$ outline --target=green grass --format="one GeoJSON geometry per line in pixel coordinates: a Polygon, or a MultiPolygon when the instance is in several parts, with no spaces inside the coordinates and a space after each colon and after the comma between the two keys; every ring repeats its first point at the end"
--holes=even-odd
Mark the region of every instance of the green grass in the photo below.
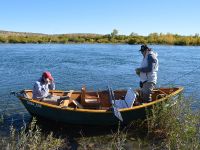
{"type": "Polygon", "coordinates": [[[192,101],[189,99],[186,100],[182,95],[177,98],[177,104],[175,105],[168,103],[164,103],[161,105],[156,105],[153,110],[148,114],[150,114],[147,120],[148,126],[148,137],[152,139],[152,140],[154,144],[158,140],[160,141],[159,146],[163,147],[167,149],[174,149],[189,150],[200,149],[200,112],[198,111],[192,111],[191,108],[192,101]]]}
{"type": "MultiPolygon", "coordinates": [[[[196,150],[200,149],[200,114],[199,110],[197,111],[191,110],[191,104],[194,102],[190,99],[185,99],[181,94],[177,99],[176,106],[172,103],[164,103],[154,106],[152,110],[147,110],[148,114],[146,120],[140,120],[132,122],[129,126],[123,127],[122,128],[120,124],[116,130],[111,131],[111,134],[102,135],[94,136],[84,136],[84,133],[81,133],[81,136],[75,138],[76,144],[77,149],[84,150],[91,150],[95,149],[100,150],[102,149],[107,150],[140,149],[154,149],[185,150],[196,150]]],[[[32,122],[28,127],[24,126],[20,131],[16,131],[11,125],[10,132],[10,137],[6,138],[2,138],[0,142],[0,146],[4,149],[14,150],[15,149],[29,149],[34,150],[39,149],[43,150],[52,149],[70,149],[72,148],[69,140],[62,135],[61,134],[59,138],[56,133],[51,132],[45,135],[37,125],[35,118],[32,122]]]]}
{"type": "Polygon", "coordinates": [[[39,150],[37,149],[43,150],[52,149],[56,149],[60,147],[65,147],[64,139],[56,138],[54,137],[52,132],[46,136],[42,135],[41,129],[36,125],[36,119],[33,119],[33,120],[29,126],[27,128],[25,124],[24,127],[22,127],[20,131],[17,132],[16,129],[15,130],[11,124],[10,129],[10,137],[6,138],[4,138],[0,141],[0,145],[3,149],[14,150],[28,150],[26,149],[35,150],[39,150]]]}

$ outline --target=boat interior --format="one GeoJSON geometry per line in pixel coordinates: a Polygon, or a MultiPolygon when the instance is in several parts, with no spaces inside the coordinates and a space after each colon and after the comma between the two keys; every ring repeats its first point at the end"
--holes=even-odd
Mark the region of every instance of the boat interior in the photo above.
{"type": "MultiPolygon", "coordinates": [[[[75,91],[71,90],[69,91],[65,91],[51,90],[50,93],[52,95],[59,96],[62,100],[58,102],[53,102],[50,100],[44,102],[46,103],[59,106],[62,108],[66,108],[70,107],[71,108],[92,109],[99,109],[101,110],[110,109],[112,105],[116,102],[119,104],[123,102],[125,106],[124,106],[120,108],[124,108],[133,107],[139,105],[143,102],[140,95],[140,90],[132,90],[133,93],[135,93],[135,97],[130,97],[129,95],[129,102],[126,101],[126,97],[128,93],[128,90],[119,90],[111,91],[107,90],[99,91],[87,91],[85,86],[83,86],[80,91],[75,91]],[[110,94],[110,93],[113,93],[112,98],[110,94]]],[[[159,89],[154,89],[151,98],[152,96],[152,101],[155,101],[167,96],[168,95],[174,92],[180,88],[157,88],[159,89]]],[[[32,90],[25,90],[25,97],[29,99],[32,99],[32,90]]]]}

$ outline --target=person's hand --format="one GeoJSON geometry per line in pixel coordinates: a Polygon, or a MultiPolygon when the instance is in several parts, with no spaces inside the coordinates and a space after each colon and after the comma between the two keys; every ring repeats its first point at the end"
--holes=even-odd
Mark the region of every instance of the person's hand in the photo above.
{"type": "Polygon", "coordinates": [[[51,84],[54,84],[54,81],[52,80],[51,79],[49,83],[51,84]]]}
{"type": "Polygon", "coordinates": [[[140,76],[140,68],[136,68],[135,71],[138,76],[140,76]]]}
{"type": "Polygon", "coordinates": [[[45,85],[46,84],[50,85],[48,84],[50,84],[50,79],[48,78],[44,78],[45,85]]]}

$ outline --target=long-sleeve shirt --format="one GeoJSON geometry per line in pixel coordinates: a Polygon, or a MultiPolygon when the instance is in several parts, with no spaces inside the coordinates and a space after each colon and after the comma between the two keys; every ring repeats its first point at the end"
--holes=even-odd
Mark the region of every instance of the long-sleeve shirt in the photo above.
{"type": "Polygon", "coordinates": [[[141,66],[139,69],[140,73],[140,78],[141,82],[146,82],[144,81],[151,82],[152,82],[156,84],[157,80],[157,74],[158,68],[159,64],[158,66],[158,61],[157,54],[152,51],[148,51],[142,61],[141,66]]]}
{"type": "Polygon", "coordinates": [[[48,96],[49,94],[49,90],[54,90],[55,88],[55,83],[53,82],[50,83],[52,84],[46,84],[42,81],[41,77],[38,81],[36,81],[33,87],[33,94],[32,98],[35,99],[42,99],[48,96]]]}
{"type": "Polygon", "coordinates": [[[140,68],[140,71],[146,73],[147,73],[152,71],[153,63],[156,63],[157,60],[155,58],[152,54],[148,54],[148,58],[147,59],[148,65],[145,67],[140,68]]]}

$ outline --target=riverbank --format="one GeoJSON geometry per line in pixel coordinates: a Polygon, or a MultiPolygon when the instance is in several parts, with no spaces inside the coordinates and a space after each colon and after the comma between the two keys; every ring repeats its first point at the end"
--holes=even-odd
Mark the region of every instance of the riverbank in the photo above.
{"type": "Polygon", "coordinates": [[[47,126],[40,122],[35,119],[33,119],[31,123],[26,126],[26,125],[18,131],[11,126],[10,131],[10,136],[6,138],[2,138],[0,144],[2,148],[16,149],[54,149],[58,148],[75,149],[82,149],[86,150],[91,149],[131,149],[133,148],[138,149],[181,149],[196,150],[200,148],[200,114],[199,110],[194,112],[191,108],[192,101],[183,97],[181,94],[177,99],[177,104],[173,106],[173,103],[164,103],[161,105],[156,105],[153,110],[148,113],[149,114],[146,120],[139,120],[134,122],[128,126],[124,127],[119,126],[105,130],[99,130],[100,128],[94,130],[90,133],[87,128],[83,128],[74,132],[77,134],[70,134],[65,131],[69,130],[73,130],[73,128],[69,129],[60,125],[53,129],[53,128],[48,129],[47,126]]]}
{"type": "MultiPolygon", "coordinates": [[[[17,98],[9,95],[10,91],[18,91],[24,89],[32,89],[34,83],[40,76],[44,70],[49,70],[52,74],[56,82],[56,88],[62,90],[71,90],[69,89],[80,90],[81,84],[86,84],[89,89],[98,90],[105,89],[105,88],[109,82],[113,89],[126,89],[131,86],[134,89],[138,88],[139,79],[135,73],[134,75],[134,70],[140,63],[141,59],[141,55],[139,51],[140,45],[116,44],[0,44],[0,53],[1,57],[0,61],[1,65],[0,72],[1,77],[0,96],[1,96],[0,101],[1,104],[0,113],[5,112],[4,126],[0,130],[0,141],[4,135],[5,139],[9,134],[9,127],[12,123],[15,129],[19,131],[25,122],[29,126],[30,116],[27,111],[17,98]]],[[[177,46],[155,45],[151,45],[151,47],[159,54],[160,66],[158,82],[158,87],[181,86],[185,87],[184,94],[187,96],[192,95],[196,103],[192,105],[193,109],[199,110],[200,106],[199,99],[199,89],[200,84],[196,83],[200,73],[194,64],[200,64],[200,57],[199,53],[200,47],[192,46],[177,46]],[[191,74],[187,73],[194,70],[191,74]]],[[[46,129],[51,123],[47,123],[43,128],[37,119],[37,124],[41,130],[44,142],[48,141],[47,137],[44,133],[50,134],[51,130],[53,133],[53,138],[58,139],[60,134],[64,132],[63,130],[76,132],[76,136],[72,139],[72,134],[66,133],[67,136],[60,138],[64,141],[65,137],[70,143],[79,149],[84,149],[84,147],[80,146],[81,140],[87,142],[82,142],[84,146],[94,147],[95,150],[99,146],[104,146],[110,148],[111,141],[114,137],[114,133],[117,133],[117,129],[108,129],[104,131],[101,129],[90,130],[90,134],[88,129],[81,130],[83,136],[81,136],[80,131],[71,127],[63,128],[64,127],[58,128],[57,124],[52,126],[57,130],[46,129]],[[106,137],[104,142],[99,141],[103,139],[106,137]]],[[[137,127],[133,127],[127,131],[130,136],[127,135],[124,142],[126,146],[143,147],[153,146],[153,142],[159,141],[158,144],[163,142],[152,137],[155,134],[148,134],[148,128],[140,128],[142,135],[134,133],[137,127]],[[151,139],[155,139],[152,143],[151,139]]],[[[189,123],[194,124],[190,119],[189,114],[186,124],[190,127],[189,123]]],[[[163,133],[157,130],[153,133],[162,137],[163,133]]],[[[163,144],[169,145],[164,142],[168,141],[165,137],[163,144]]],[[[177,132],[182,132],[182,128],[179,128],[177,132]]],[[[124,130],[120,129],[121,132],[126,133],[124,130]]],[[[171,133],[171,135],[176,135],[175,133],[171,133]]],[[[194,117],[192,113],[191,117],[194,117]]],[[[50,144],[52,142],[46,142],[50,144]]]]}
{"type": "Polygon", "coordinates": [[[152,33],[147,36],[145,36],[139,35],[135,33],[131,33],[130,35],[118,35],[118,31],[117,30],[113,30],[113,32],[109,34],[104,35],[98,34],[79,34],[81,33],[75,34],[56,34],[52,35],[35,33],[19,32],[0,31],[0,43],[39,43],[37,44],[44,43],[60,43],[64,44],[77,43],[109,43],[130,44],[148,44],[169,45],[177,45],[186,46],[184,45],[199,46],[200,44],[200,38],[199,34],[192,35],[188,36],[185,36],[176,34],[166,33],[168,34],[158,33],[152,33]]]}

